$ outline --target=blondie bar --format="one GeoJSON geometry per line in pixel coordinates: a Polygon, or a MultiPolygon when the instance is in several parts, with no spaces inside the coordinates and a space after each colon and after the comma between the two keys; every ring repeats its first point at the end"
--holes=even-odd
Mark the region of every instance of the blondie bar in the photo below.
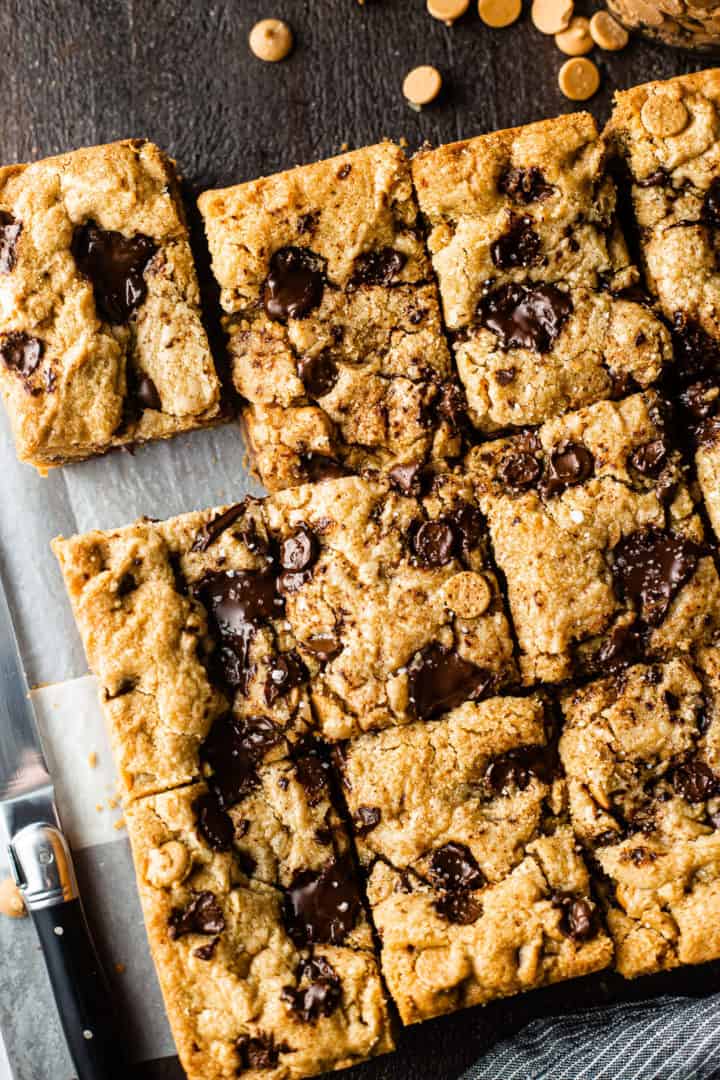
{"type": "Polygon", "coordinates": [[[481,508],[487,517],[495,558],[506,578],[510,609],[521,651],[520,663],[526,682],[559,680],[627,658],[670,654],[709,640],[720,627],[720,582],[689,490],[684,481],[680,456],[668,442],[662,402],[654,390],[616,402],[602,402],[546,423],[537,431],[477,446],[469,453],[467,463],[481,508]]]}
{"type": "MultiPolygon", "coordinates": [[[[209,763],[222,769],[226,746],[240,745],[240,757],[274,756],[313,731],[333,743],[369,730],[438,716],[464,701],[490,694],[516,676],[513,645],[496,580],[487,564],[485,538],[468,481],[450,475],[434,477],[426,495],[401,494],[389,484],[350,477],[290,490],[221,510],[191,513],[160,524],[144,519],[127,528],[54,542],[91,666],[98,678],[123,783],[133,797],[194,780],[209,763]]],[[[418,477],[404,472],[399,479],[406,490],[418,477]]]]}
{"type": "Polygon", "coordinates": [[[223,801],[203,782],[139,800],[126,811],[147,930],[178,1051],[189,1080],[229,1080],[238,1076],[289,1080],[351,1065],[394,1048],[386,1004],[346,834],[331,802],[322,758],[300,756],[260,767],[249,784],[223,801]]]}
{"type": "Polygon", "coordinates": [[[611,962],[612,948],[591,895],[588,872],[567,823],[567,800],[549,711],[540,697],[496,698],[480,703],[465,703],[442,719],[361,737],[348,745],[343,756],[343,780],[375,924],[380,937],[383,974],[406,1024],[602,968],[611,962]]]}
{"type": "Polygon", "coordinates": [[[467,396],[470,419],[481,432],[537,424],[568,410],[644,388],[656,381],[673,357],[668,332],[648,306],[638,301],[637,276],[616,221],[616,190],[606,170],[606,149],[589,114],[582,113],[493,133],[417,154],[412,165],[420,207],[430,223],[429,245],[438,279],[446,325],[453,337],[456,362],[467,396]]]}
{"type": "Polygon", "coordinates": [[[0,389],[13,426],[18,456],[43,471],[49,466],[90,456],[116,446],[169,436],[217,420],[220,412],[220,387],[200,315],[198,285],[173,162],[149,141],[132,140],[84,149],[28,165],[0,168],[0,389]]]}
{"type": "Polygon", "coordinates": [[[388,142],[228,189],[206,192],[199,198],[224,311],[235,386],[248,403],[243,415],[255,466],[265,486],[272,490],[350,472],[382,471],[458,454],[465,399],[455,378],[441,326],[437,294],[419,226],[408,162],[400,148],[388,142]]]}
{"type": "Polygon", "coordinates": [[[586,846],[595,866],[620,973],[630,977],[685,964],[720,958],[720,650],[712,647],[700,650],[696,658],[676,658],[660,664],[631,666],[622,673],[565,693],[563,703],[566,725],[559,745],[567,777],[573,830],[586,846]]]}

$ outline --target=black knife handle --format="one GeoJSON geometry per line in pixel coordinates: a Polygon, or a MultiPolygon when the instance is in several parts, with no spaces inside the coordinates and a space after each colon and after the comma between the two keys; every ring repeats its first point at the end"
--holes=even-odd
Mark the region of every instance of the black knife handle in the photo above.
{"type": "Polygon", "coordinates": [[[80,900],[74,899],[30,912],[39,937],[63,1028],[78,1080],[123,1080],[127,1074],[120,1042],[115,1029],[112,1000],[108,983],[96,951],[80,900]]]}

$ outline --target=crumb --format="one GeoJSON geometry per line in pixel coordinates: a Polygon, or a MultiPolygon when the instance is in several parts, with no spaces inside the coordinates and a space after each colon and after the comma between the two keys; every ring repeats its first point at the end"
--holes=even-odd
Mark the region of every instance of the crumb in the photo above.
{"type": "Polygon", "coordinates": [[[124,817],[119,817],[113,824],[113,828],[118,831],[125,828],[125,821],[124,817]]]}
{"type": "Polygon", "coordinates": [[[96,769],[98,762],[98,755],[95,751],[91,751],[88,755],[88,764],[91,769],[96,769]]]}
{"type": "Polygon", "coordinates": [[[11,877],[6,877],[0,883],[0,914],[4,915],[11,918],[23,918],[27,913],[22,895],[14,881],[11,877]]]}

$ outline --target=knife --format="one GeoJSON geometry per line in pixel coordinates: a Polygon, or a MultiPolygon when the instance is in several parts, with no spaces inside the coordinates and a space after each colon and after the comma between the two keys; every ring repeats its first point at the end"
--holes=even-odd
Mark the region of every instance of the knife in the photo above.
{"type": "Polygon", "coordinates": [[[97,954],[81,903],[71,855],[54,802],[54,790],[42,750],[33,709],[4,589],[0,580],[0,828],[4,827],[11,869],[38,934],[65,1036],[78,1080],[119,1080],[127,1075],[121,1045],[114,1026],[114,1009],[107,980],[97,954]]]}

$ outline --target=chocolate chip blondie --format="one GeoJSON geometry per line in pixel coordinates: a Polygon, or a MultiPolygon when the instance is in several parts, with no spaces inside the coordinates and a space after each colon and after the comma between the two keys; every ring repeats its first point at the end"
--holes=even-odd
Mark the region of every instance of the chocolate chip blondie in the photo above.
{"type": "Polygon", "coordinates": [[[615,947],[616,967],[625,977],[720,958],[720,649],[701,649],[695,658],[675,658],[662,664],[633,666],[618,674],[569,692],[563,698],[566,727],[560,741],[560,752],[567,777],[573,828],[591,857],[615,947]]]}
{"type": "Polygon", "coordinates": [[[495,558],[506,579],[508,598],[520,648],[520,662],[525,682],[564,680],[574,674],[600,669],[620,658],[667,655],[710,640],[720,627],[720,581],[685,479],[680,456],[669,443],[662,402],[654,390],[616,402],[601,402],[551,421],[536,431],[477,446],[466,458],[479,503],[487,519],[495,558]]]}
{"type": "Polygon", "coordinates": [[[149,141],[130,140],[104,146],[87,148],[28,165],[14,165],[0,169],[0,388],[13,428],[19,457],[40,469],[89,456],[120,445],[168,436],[215,421],[220,414],[220,387],[200,315],[198,286],[173,162],[149,141]]]}
{"type": "Polygon", "coordinates": [[[437,716],[465,701],[487,696],[516,677],[513,645],[497,582],[487,563],[485,536],[469,482],[451,475],[433,477],[426,495],[406,494],[418,476],[402,473],[400,492],[389,483],[350,477],[294,489],[218,511],[192,513],[160,524],[145,519],[127,528],[54,542],[92,669],[98,677],[123,783],[133,797],[194,780],[211,762],[236,753],[261,759],[315,732],[332,743],[371,730],[437,716]]]}
{"type": "Polygon", "coordinates": [[[229,1080],[238,1076],[291,1079],[351,1065],[394,1047],[369,924],[364,911],[347,836],[330,798],[326,763],[310,749],[295,757],[243,772],[234,786],[198,783],[134,802],[126,814],[148,934],[178,1051],[189,1080],[229,1080]]]}
{"type": "Polygon", "coordinates": [[[243,415],[255,466],[266,488],[273,490],[351,472],[385,472],[394,467],[416,465],[458,454],[465,399],[456,380],[441,326],[437,295],[419,224],[408,163],[400,148],[388,142],[228,189],[206,192],[199,198],[224,311],[235,386],[248,403],[243,415]]]}
{"type": "Polygon", "coordinates": [[[470,420],[482,432],[538,424],[565,411],[602,399],[618,397],[653,384],[673,358],[668,332],[638,294],[638,276],[616,221],[616,188],[606,169],[606,149],[589,114],[581,113],[490,134],[417,154],[412,167],[420,206],[429,223],[429,246],[438,278],[446,325],[452,337],[456,362],[467,396],[470,420]]]}
{"type": "Polygon", "coordinates": [[[345,750],[342,775],[373,916],[380,937],[383,973],[404,1022],[408,1023],[603,968],[611,962],[612,946],[598,916],[587,869],[568,824],[566,785],[558,766],[556,736],[550,711],[540,696],[495,698],[477,704],[466,702],[439,721],[415,724],[355,739],[345,750]]]}

